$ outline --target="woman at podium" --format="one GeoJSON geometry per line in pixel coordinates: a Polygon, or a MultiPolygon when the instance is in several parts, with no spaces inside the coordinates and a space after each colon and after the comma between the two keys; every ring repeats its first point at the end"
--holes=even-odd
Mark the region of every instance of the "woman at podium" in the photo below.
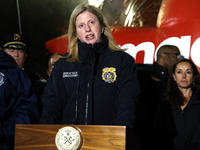
{"type": "Polygon", "coordinates": [[[105,17],[102,14],[100,10],[93,6],[86,5],[84,6],[79,6],[75,8],[71,15],[68,32],[68,39],[69,43],[68,47],[70,52],[66,54],[56,62],[46,87],[42,96],[43,108],[43,112],[40,121],[41,124],[69,124],[92,125],[123,125],[132,127],[135,119],[135,103],[140,90],[135,70],[135,59],[121,49],[114,40],[105,17]]]}

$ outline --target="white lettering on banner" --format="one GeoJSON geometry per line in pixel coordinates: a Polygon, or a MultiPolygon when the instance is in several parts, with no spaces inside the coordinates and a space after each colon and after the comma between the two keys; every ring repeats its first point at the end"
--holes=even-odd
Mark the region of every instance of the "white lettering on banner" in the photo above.
{"type": "Polygon", "coordinates": [[[153,58],[154,54],[155,46],[152,42],[146,42],[142,43],[137,46],[136,46],[132,44],[126,44],[121,47],[123,48],[127,48],[126,52],[130,54],[132,57],[136,58],[136,54],[140,51],[145,51],[144,59],[144,63],[151,63],[153,62],[153,58]]]}
{"type": "Polygon", "coordinates": [[[181,38],[175,37],[171,37],[166,39],[162,42],[159,45],[155,52],[155,47],[154,43],[150,42],[143,42],[136,46],[134,44],[130,44],[130,43],[120,46],[123,48],[127,48],[126,52],[130,54],[132,57],[136,58],[136,54],[140,51],[144,51],[145,53],[144,58],[144,62],[142,63],[146,64],[153,63],[154,57],[156,61],[156,55],[159,48],[163,45],[173,45],[177,46],[180,50],[181,56],[182,54],[185,58],[189,58],[190,55],[191,57],[192,61],[199,67],[200,67],[200,63],[199,59],[200,55],[200,38],[197,39],[193,44],[191,48],[191,56],[190,54],[191,38],[191,36],[181,36],[181,38]]]}
{"type": "Polygon", "coordinates": [[[198,38],[193,44],[191,48],[191,57],[193,61],[196,65],[200,67],[200,38],[198,38]]]}

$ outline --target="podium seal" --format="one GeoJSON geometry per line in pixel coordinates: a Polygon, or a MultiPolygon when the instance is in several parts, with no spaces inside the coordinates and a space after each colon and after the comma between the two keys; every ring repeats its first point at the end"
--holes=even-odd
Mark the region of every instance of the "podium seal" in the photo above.
{"type": "Polygon", "coordinates": [[[59,130],[56,135],[55,140],[56,145],[59,150],[77,150],[81,145],[82,140],[81,137],[80,133],[76,128],[69,126],[68,127],[64,127],[60,129],[59,130]]]}

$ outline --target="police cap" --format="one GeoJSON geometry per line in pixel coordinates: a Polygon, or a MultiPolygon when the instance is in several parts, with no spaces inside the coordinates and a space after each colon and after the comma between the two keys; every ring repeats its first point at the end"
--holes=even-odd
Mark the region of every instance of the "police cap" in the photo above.
{"type": "Polygon", "coordinates": [[[25,49],[27,48],[29,43],[29,39],[26,36],[16,33],[12,34],[7,34],[2,37],[1,41],[1,45],[2,49],[8,48],[11,49],[25,49]]]}

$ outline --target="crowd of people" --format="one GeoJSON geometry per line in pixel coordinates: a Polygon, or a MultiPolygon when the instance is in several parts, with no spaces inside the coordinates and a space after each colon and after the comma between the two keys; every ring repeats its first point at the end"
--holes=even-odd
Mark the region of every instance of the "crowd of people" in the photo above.
{"type": "Polygon", "coordinates": [[[125,52],[127,49],[121,49],[114,40],[106,20],[99,9],[90,5],[82,5],[75,8],[71,15],[68,29],[69,53],[62,55],[57,53],[52,55],[49,59],[47,71],[49,78],[44,79],[32,72],[24,65],[26,61],[29,40],[23,35],[17,33],[11,34],[7,34],[1,39],[0,62],[0,149],[11,150],[14,148],[15,124],[53,124],[88,125],[120,125],[129,127],[138,136],[141,141],[140,150],[146,150],[150,148],[158,150],[195,150],[200,149],[200,135],[199,131],[200,113],[200,79],[198,70],[195,65],[191,60],[183,58],[178,47],[171,45],[164,45],[159,48],[157,54],[157,60],[152,64],[136,64],[134,58],[125,52]]]}

